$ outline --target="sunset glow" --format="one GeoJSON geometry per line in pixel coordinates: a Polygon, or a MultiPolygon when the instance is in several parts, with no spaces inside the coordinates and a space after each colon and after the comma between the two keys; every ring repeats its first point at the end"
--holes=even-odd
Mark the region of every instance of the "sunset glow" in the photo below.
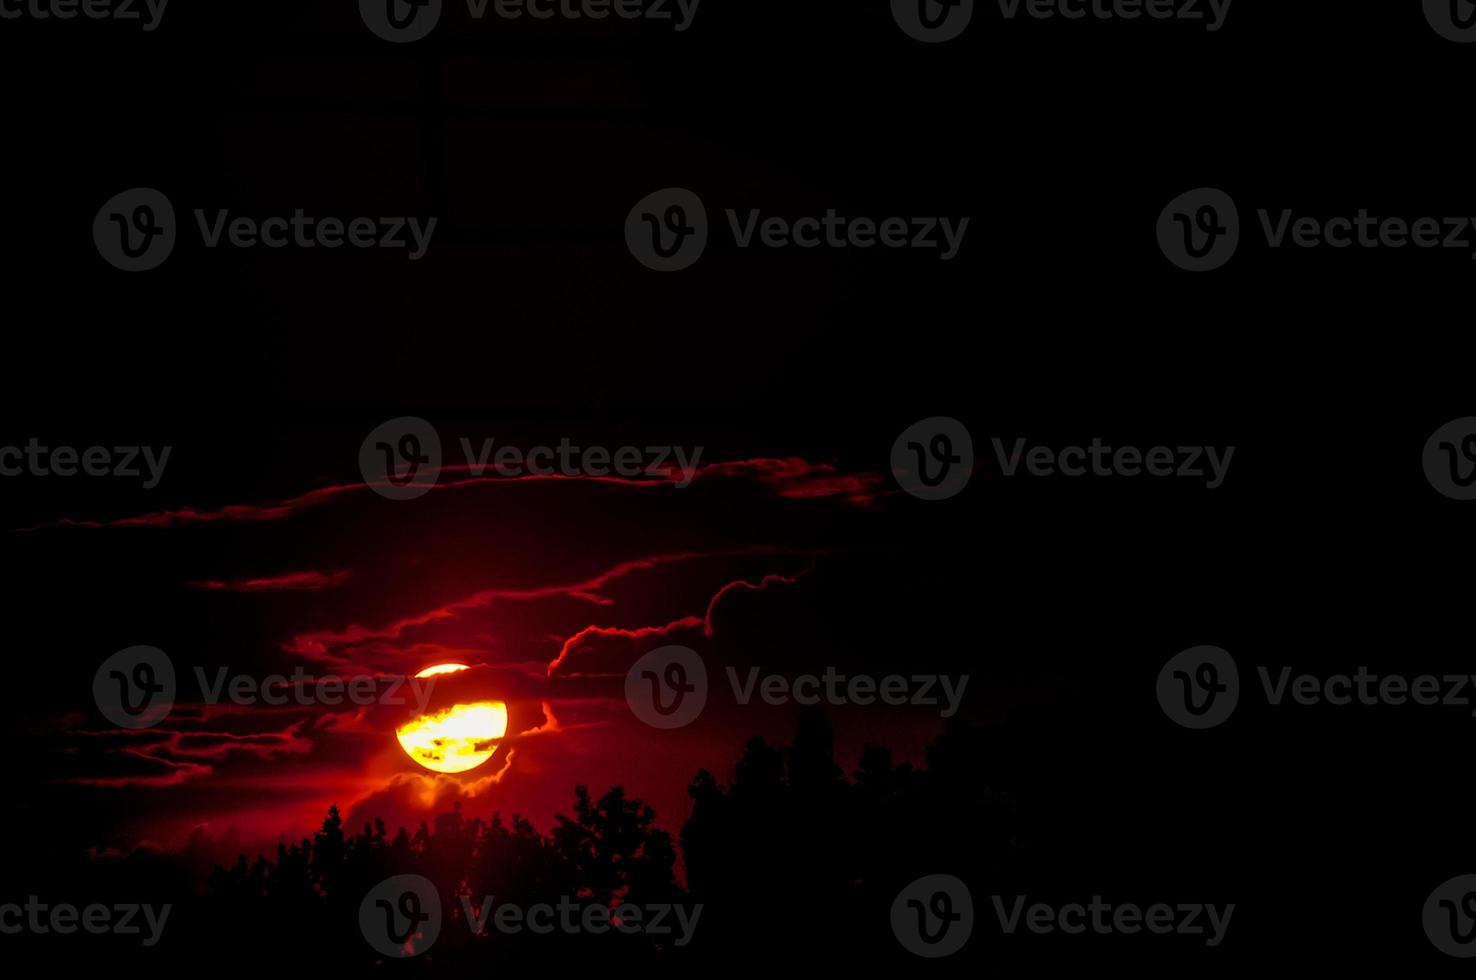
{"type": "MultiPolygon", "coordinates": [[[[502,701],[486,701],[466,704],[456,704],[444,710],[423,715],[399,728],[396,733],[400,745],[409,756],[425,768],[441,773],[458,773],[474,769],[490,759],[507,730],[507,708],[502,701]]],[[[415,677],[424,678],[470,669],[464,664],[440,664],[422,670],[415,677]]]]}
{"type": "Polygon", "coordinates": [[[448,663],[436,665],[423,669],[414,676],[417,678],[424,678],[457,672],[469,669],[468,665],[457,663],[448,663]]]}

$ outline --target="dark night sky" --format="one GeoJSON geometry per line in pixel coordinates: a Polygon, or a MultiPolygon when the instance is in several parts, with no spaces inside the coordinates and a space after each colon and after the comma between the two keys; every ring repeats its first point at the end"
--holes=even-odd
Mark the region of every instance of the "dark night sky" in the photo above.
{"type": "MultiPolygon", "coordinates": [[[[13,791],[2,828],[41,855],[188,843],[203,863],[309,832],[327,805],[413,824],[459,798],[471,812],[520,811],[545,827],[579,784],[626,784],[679,830],[697,768],[727,774],[748,736],[789,737],[795,710],[717,706],[678,740],[631,720],[615,679],[547,675],[559,651],[617,674],[653,635],[694,646],[714,665],[970,673],[964,716],[990,731],[987,779],[1013,794],[1044,891],[1242,895],[1247,944],[1357,961],[1425,947],[1409,902],[1469,865],[1465,713],[1244,712],[1232,729],[1189,740],[1158,711],[1152,685],[1165,659],[1194,644],[1219,644],[1249,663],[1439,672],[1467,669],[1469,515],[1424,482],[1418,456],[1430,431],[1471,411],[1467,252],[1269,250],[1256,236],[1254,209],[1472,215],[1465,96],[1476,47],[1443,42],[1413,4],[1239,3],[1218,33],[1174,24],[1001,22],[991,2],[959,41],[924,47],[899,34],[883,3],[705,1],[690,32],[627,24],[474,25],[453,15],[430,42],[400,50],[369,37],[350,5],[223,2],[172,6],[164,30],[121,40],[117,25],[0,23],[7,213],[0,236],[8,340],[0,444],[171,445],[163,482],[3,478],[13,791]],[[180,666],[256,673],[319,665],[409,673],[447,658],[479,665],[461,684],[494,691],[514,708],[514,752],[465,777],[428,778],[393,743],[394,718],[375,712],[246,710],[175,719],[168,739],[109,734],[88,698],[93,670],[116,649],[158,645],[180,666]],[[475,481],[392,503],[360,486],[358,445],[374,425],[406,413],[432,419],[443,435],[521,444],[701,445],[712,472],[684,490],[589,481],[475,481]],[[161,270],[124,276],[100,260],[88,231],[101,202],[135,185],[163,188],[182,212],[438,215],[443,223],[430,255],[215,251],[185,241],[161,270]],[[685,273],[650,273],[625,250],[621,225],[638,198],[668,185],[693,188],[714,212],[970,215],[969,239],[953,262],[907,253],[743,250],[719,242],[685,273]],[[988,440],[1236,445],[1232,477],[1218,491],[1177,480],[1026,480],[1001,475],[988,440]],[[1221,186],[1241,203],[1249,239],[1225,270],[1189,276],[1162,259],[1152,227],[1167,200],[1195,186],[1221,186]],[[972,431],[980,467],[961,496],[933,504],[896,492],[887,453],[902,428],[930,415],[954,415],[972,431]]],[[[871,739],[915,760],[942,725],[934,712],[842,709],[832,719],[843,766],[871,739]]]]}

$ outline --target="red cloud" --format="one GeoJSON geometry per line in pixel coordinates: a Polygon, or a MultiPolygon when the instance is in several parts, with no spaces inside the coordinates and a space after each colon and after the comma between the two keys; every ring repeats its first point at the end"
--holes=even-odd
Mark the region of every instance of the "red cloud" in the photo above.
{"type": "Polygon", "coordinates": [[[652,643],[678,642],[684,632],[694,632],[704,626],[705,619],[694,616],[688,616],[660,626],[641,627],[630,629],[615,627],[587,627],[566,640],[556,657],[549,664],[547,670],[550,677],[557,674],[565,677],[593,673],[623,673],[634,657],[625,652],[612,656],[599,657],[596,653],[613,647],[648,649],[652,643]],[[577,671],[561,669],[571,655],[583,665],[584,669],[577,671]]]}
{"type": "Polygon", "coordinates": [[[346,810],[345,822],[351,826],[376,818],[384,819],[388,826],[413,826],[428,815],[444,813],[466,802],[476,801],[498,786],[512,770],[518,751],[509,747],[500,767],[487,775],[472,779],[461,778],[425,771],[395,774],[385,785],[350,803],[346,810]]]}
{"type": "MultiPolygon", "coordinates": [[[[883,496],[881,473],[841,473],[834,464],[789,457],[737,460],[697,465],[693,482],[721,479],[748,480],[765,487],[780,497],[791,499],[839,498],[857,506],[868,506],[883,496]]],[[[318,488],[287,499],[259,504],[239,504],[210,509],[186,507],[109,520],[82,520],[66,518],[17,530],[30,532],[55,527],[101,528],[142,527],[166,528],[181,525],[278,521],[345,496],[371,489],[363,482],[318,488]]],[[[684,479],[680,471],[669,466],[651,477],[594,476],[579,474],[476,476],[440,482],[430,489],[440,491],[479,485],[537,482],[583,482],[631,487],[665,487],[684,479]]],[[[471,468],[465,464],[442,466],[440,474],[466,472],[471,468]]]]}
{"type": "Polygon", "coordinates": [[[166,770],[161,773],[145,773],[106,777],[78,777],[59,781],[67,784],[106,788],[121,788],[134,786],[161,787],[178,785],[193,779],[209,775],[214,771],[211,765],[191,762],[178,762],[149,755],[144,750],[124,749],[123,754],[147,760],[151,765],[166,770]]]}
{"type": "Polygon", "coordinates": [[[713,613],[724,599],[738,593],[758,593],[776,585],[794,585],[808,570],[792,576],[767,574],[756,584],[743,580],[732,581],[719,588],[708,604],[703,617],[687,616],[662,625],[632,628],[604,627],[588,627],[566,640],[558,654],[548,665],[548,676],[570,677],[594,674],[623,674],[635,659],[652,648],[653,644],[695,642],[697,637],[713,637],[713,613]]]}
{"type": "Polygon", "coordinates": [[[350,573],[346,569],[329,573],[314,571],[295,572],[276,576],[241,578],[230,580],[204,580],[188,582],[188,587],[208,591],[237,592],[292,591],[317,591],[338,586],[348,579],[350,573]]]}
{"type": "Polygon", "coordinates": [[[600,606],[610,606],[614,601],[601,593],[604,588],[619,579],[638,571],[650,571],[662,565],[714,558],[754,556],[811,554],[786,548],[755,547],[711,552],[692,551],[676,552],[623,562],[591,578],[580,582],[520,589],[505,588],[481,590],[437,608],[399,619],[379,627],[368,627],[355,624],[339,630],[324,630],[298,634],[283,644],[283,649],[292,654],[343,666],[354,665],[356,656],[369,652],[393,653],[391,649],[375,647],[376,641],[399,640],[408,630],[458,618],[461,614],[483,608],[496,601],[520,601],[560,597],[576,599],[600,606]]]}
{"type": "Polygon", "coordinates": [[[833,464],[812,462],[798,457],[760,458],[710,464],[701,468],[699,478],[730,478],[749,479],[764,485],[778,496],[791,499],[813,499],[837,497],[857,506],[870,506],[882,497],[883,476],[875,472],[842,473],[833,464]]]}
{"type": "Polygon", "coordinates": [[[131,770],[116,775],[63,778],[60,782],[78,785],[112,788],[136,786],[155,787],[172,786],[212,774],[216,763],[235,755],[246,755],[267,761],[283,754],[307,754],[313,743],[300,734],[301,724],[294,724],[280,731],[242,734],[217,731],[173,731],[155,730],[79,731],[68,733],[74,737],[102,742],[128,742],[107,757],[131,770]]]}

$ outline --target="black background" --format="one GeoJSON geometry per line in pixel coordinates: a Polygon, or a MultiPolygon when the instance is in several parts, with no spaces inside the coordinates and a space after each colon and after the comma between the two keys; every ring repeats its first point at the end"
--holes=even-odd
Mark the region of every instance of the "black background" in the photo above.
{"type": "MultiPolygon", "coordinates": [[[[926,415],[955,415],[971,428],[982,468],[963,497],[942,505],[905,500],[898,547],[945,601],[892,614],[944,616],[959,644],[945,655],[1052,691],[1045,703],[1015,708],[990,767],[1022,800],[1022,832],[1042,859],[1025,887],[1043,898],[1237,902],[1227,944],[1213,951],[1183,940],[1026,938],[989,954],[989,969],[1024,976],[1046,963],[1111,958],[1140,970],[1416,964],[1425,976],[1459,969],[1425,941],[1419,907],[1439,882],[1472,871],[1466,748],[1475,719],[1463,708],[1266,708],[1253,670],[1469,672],[1469,514],[1425,483],[1419,452],[1435,427],[1468,413],[1470,256],[1463,251],[1266,249],[1255,209],[1317,215],[1472,216],[1467,93],[1476,50],[1438,37],[1415,3],[1236,3],[1218,33],[1190,23],[1003,20],[985,3],[960,40],[924,46],[901,34],[883,3],[705,1],[688,33],[648,24],[504,29],[451,15],[431,40],[399,49],[369,35],[352,4],[173,3],[155,34],[122,24],[0,22],[5,115],[6,440],[175,443],[175,504],[286,496],[326,447],[346,462],[362,433],[389,415],[517,420],[820,455],[883,469],[895,434],[926,415]],[[784,214],[969,215],[961,255],[739,250],[717,243],[687,272],[652,274],[624,250],[622,223],[637,199],[667,185],[692,188],[709,204],[784,214]],[[163,269],[130,277],[105,265],[91,243],[92,215],[113,194],[135,185],[161,188],[183,216],[195,206],[251,214],[440,214],[430,255],[204,250],[190,231],[163,269]],[[1237,446],[1227,485],[1212,492],[1191,481],[1001,479],[988,439],[1237,446]],[[1248,688],[1233,720],[1212,732],[1185,732],[1162,717],[1151,691],[1164,660],[1200,642],[1231,650],[1248,688]],[[1224,188],[1241,206],[1243,246],[1225,269],[1192,276],[1164,261],[1152,229],[1170,198],[1200,185],[1224,188]]],[[[112,489],[5,480],[7,527],[58,516],[131,514],[143,502],[112,489]]],[[[20,545],[15,570],[64,579],[66,555],[38,556],[20,545]]],[[[986,925],[989,888],[974,889],[986,925]]]]}

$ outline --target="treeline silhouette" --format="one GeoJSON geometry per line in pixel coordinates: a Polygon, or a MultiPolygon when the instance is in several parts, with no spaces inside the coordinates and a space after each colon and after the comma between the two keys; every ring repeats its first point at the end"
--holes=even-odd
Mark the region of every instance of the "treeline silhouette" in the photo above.
{"type": "Polygon", "coordinates": [[[754,738],[742,746],[728,782],[700,770],[689,784],[692,813],[675,835],[660,827],[654,809],[615,786],[598,795],[576,786],[572,808],[544,832],[519,815],[471,815],[458,806],[413,829],[390,830],[381,819],[352,829],[333,806],[317,831],[268,855],[242,857],[203,876],[195,855],[141,848],[118,856],[16,846],[7,890],[13,902],[33,893],[50,902],[170,904],[171,909],[158,944],[145,947],[139,935],[23,934],[0,937],[11,954],[56,968],[147,969],[151,975],[341,974],[344,970],[428,974],[565,968],[689,973],[733,968],[768,969],[798,964],[918,967],[954,972],[979,956],[979,929],[964,951],[943,961],[922,961],[904,950],[893,935],[889,910],[899,891],[920,876],[948,872],[974,888],[976,920],[988,917],[987,892],[1018,853],[1012,797],[997,793],[983,781],[985,730],[954,721],[927,747],[923,764],[897,763],[885,747],[867,747],[849,775],[835,762],[831,729],[817,708],[805,710],[788,747],[754,738]],[[496,908],[508,905],[650,906],[679,903],[697,917],[686,944],[670,914],[671,933],[501,931],[490,924],[478,935],[469,922],[463,898],[478,915],[488,895],[496,908]],[[442,910],[439,934],[424,954],[401,960],[374,950],[360,926],[360,908],[367,894],[389,877],[416,874],[434,883],[442,910]]]}
{"type": "Polygon", "coordinates": [[[831,730],[819,712],[802,713],[792,746],[776,747],[757,737],[746,743],[727,786],[703,769],[690,784],[693,810],[676,841],[657,825],[653,809],[614,786],[598,798],[576,786],[573,810],[544,835],[522,817],[467,817],[459,806],[410,832],[402,827],[392,837],[380,819],[349,834],[335,806],[313,837],[279,847],[276,855],[215,868],[204,903],[214,947],[254,960],[266,947],[268,964],[287,951],[301,963],[377,962],[388,968],[418,970],[483,969],[515,963],[571,966],[727,964],[796,955],[833,962],[899,957],[889,918],[891,900],[911,879],[941,871],[973,879],[1010,852],[1009,806],[978,779],[978,730],[953,724],[929,747],[925,768],[895,763],[887,748],[867,747],[851,779],[835,763],[831,730]],[[571,898],[580,903],[703,906],[687,944],[677,946],[672,935],[505,932],[490,927],[477,935],[462,900],[476,913],[484,897],[524,907],[571,898]],[[443,919],[439,935],[426,954],[391,965],[362,939],[358,915],[362,896],[388,876],[421,874],[439,889],[443,919]]]}

